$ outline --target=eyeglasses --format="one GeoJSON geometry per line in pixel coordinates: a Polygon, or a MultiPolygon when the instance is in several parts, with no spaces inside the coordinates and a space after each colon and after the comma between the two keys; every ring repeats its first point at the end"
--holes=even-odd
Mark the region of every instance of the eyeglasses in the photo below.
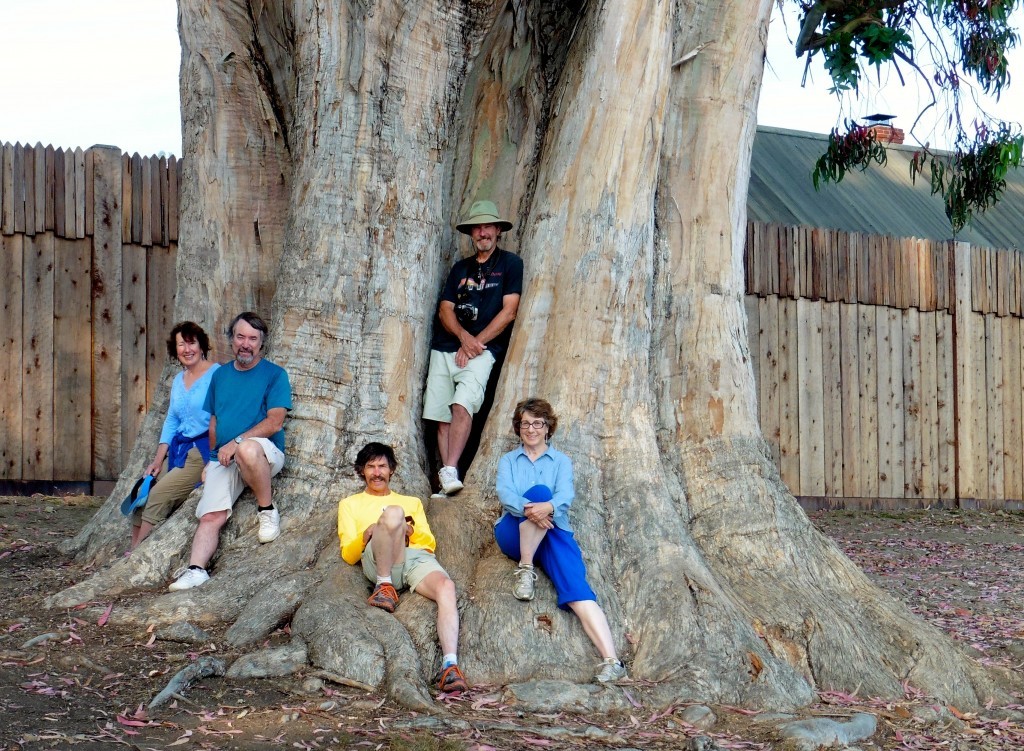
{"type": "Polygon", "coordinates": [[[538,430],[542,429],[547,426],[547,422],[544,420],[536,420],[529,422],[523,420],[520,424],[520,429],[531,428],[538,430]]]}

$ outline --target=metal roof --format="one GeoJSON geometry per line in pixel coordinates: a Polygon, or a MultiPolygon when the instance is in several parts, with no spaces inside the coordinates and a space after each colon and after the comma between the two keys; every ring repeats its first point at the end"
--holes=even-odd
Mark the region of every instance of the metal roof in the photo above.
{"type": "Polygon", "coordinates": [[[978,216],[956,236],[945,215],[940,197],[931,195],[927,180],[911,181],[910,164],[915,148],[903,145],[888,146],[886,166],[872,165],[868,170],[848,172],[840,184],[824,183],[815,191],[811,177],[815,161],[826,151],[828,136],[771,127],[759,127],[754,141],[747,208],[749,220],[793,225],[801,225],[886,235],[944,240],[953,239],[996,248],[1024,248],[1024,169],[1011,170],[1003,197],[997,205],[978,216]]]}

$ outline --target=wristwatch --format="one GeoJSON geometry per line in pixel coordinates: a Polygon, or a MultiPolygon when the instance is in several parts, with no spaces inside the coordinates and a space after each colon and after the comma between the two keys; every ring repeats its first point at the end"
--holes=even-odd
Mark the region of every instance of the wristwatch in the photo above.
{"type": "Polygon", "coordinates": [[[240,435],[236,437],[235,436],[234,441],[235,443],[240,445],[242,443],[244,439],[242,435],[240,435]]]}

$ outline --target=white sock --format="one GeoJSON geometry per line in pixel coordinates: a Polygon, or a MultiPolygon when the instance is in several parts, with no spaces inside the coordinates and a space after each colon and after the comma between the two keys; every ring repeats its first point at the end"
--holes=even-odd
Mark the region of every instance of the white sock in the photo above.
{"type": "Polygon", "coordinates": [[[521,568],[524,568],[532,570],[534,568],[533,564],[529,564],[521,562],[517,565],[521,568]]]}
{"type": "Polygon", "coordinates": [[[457,654],[455,653],[444,654],[442,668],[446,668],[452,665],[457,664],[457,654]]]}
{"type": "Polygon", "coordinates": [[[376,582],[378,585],[384,583],[393,584],[391,576],[377,576],[377,580],[376,582]]]}

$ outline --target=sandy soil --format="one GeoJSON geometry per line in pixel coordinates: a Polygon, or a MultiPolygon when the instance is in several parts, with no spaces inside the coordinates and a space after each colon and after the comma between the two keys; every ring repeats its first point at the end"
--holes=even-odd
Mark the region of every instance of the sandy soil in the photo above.
{"type": "MultiPolygon", "coordinates": [[[[401,711],[379,696],[298,676],[289,679],[239,682],[211,679],[198,683],[167,708],[148,715],[143,708],[179,669],[206,653],[230,661],[234,655],[217,642],[200,647],[153,640],[151,634],[99,623],[81,611],[44,611],[40,604],[44,595],[80,579],[89,573],[62,555],[56,546],[89,518],[100,498],[0,498],[0,749],[196,749],[343,748],[489,751],[524,748],[564,749],[582,747],[680,749],[702,734],[721,749],[781,749],[774,727],[746,709],[713,707],[719,721],[708,730],[696,730],[679,719],[683,705],[654,713],[637,702],[634,711],[607,716],[535,715],[526,717],[505,702],[499,687],[480,686],[458,699],[439,700],[446,712],[432,718],[401,711]],[[24,648],[28,640],[50,632],[58,637],[24,648]]],[[[1024,514],[933,511],[899,513],[825,512],[813,515],[816,526],[834,538],[871,576],[921,615],[977,651],[979,660],[1003,669],[1020,670],[1024,662],[1024,514]]],[[[823,693],[800,715],[844,718],[860,710],[877,714],[880,730],[859,749],[1024,749],[1024,706],[994,707],[977,712],[935,706],[928,698],[911,694],[899,702],[823,693]]]]}

